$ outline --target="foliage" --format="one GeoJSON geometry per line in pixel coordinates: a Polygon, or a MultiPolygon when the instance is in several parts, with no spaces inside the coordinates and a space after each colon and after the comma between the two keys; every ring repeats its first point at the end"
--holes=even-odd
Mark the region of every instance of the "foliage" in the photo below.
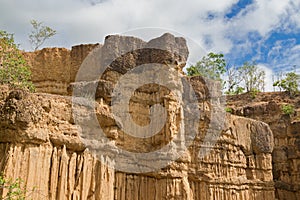
{"type": "Polygon", "coordinates": [[[294,107],[294,106],[290,104],[285,104],[287,105],[283,105],[281,108],[282,112],[285,114],[290,115],[294,113],[295,112],[294,107]]]}
{"type": "Polygon", "coordinates": [[[51,28],[47,26],[43,26],[42,24],[44,23],[40,22],[39,22],[35,20],[31,20],[30,22],[33,28],[33,29],[29,35],[29,40],[32,46],[35,51],[48,39],[56,34],[56,30],[54,30],[51,28]]]}
{"type": "Polygon", "coordinates": [[[227,107],[226,106],[225,111],[229,113],[233,113],[233,109],[229,107],[227,107]]]}
{"type": "Polygon", "coordinates": [[[205,56],[198,62],[193,66],[187,68],[187,73],[189,76],[200,75],[214,80],[221,81],[227,89],[226,88],[225,94],[231,95],[235,95],[243,93],[244,91],[249,92],[254,99],[258,92],[264,90],[265,84],[265,72],[261,69],[253,62],[246,62],[240,67],[230,67],[230,68],[226,65],[226,61],[223,54],[216,54],[211,52],[205,56]],[[222,80],[222,76],[226,73],[227,79],[224,83],[222,80]]]}
{"type": "Polygon", "coordinates": [[[0,30],[0,84],[7,84],[14,88],[20,88],[24,89],[26,88],[32,91],[34,90],[33,84],[30,80],[31,73],[30,69],[17,45],[15,44],[13,34],[10,34],[5,31],[0,30]]]}
{"type": "Polygon", "coordinates": [[[246,92],[248,92],[255,91],[255,92],[264,90],[265,82],[265,72],[257,67],[255,63],[253,63],[245,62],[243,66],[239,68],[239,74],[245,86],[246,92]]]}
{"type": "Polygon", "coordinates": [[[227,87],[227,91],[226,89],[225,94],[232,95],[239,94],[243,92],[244,88],[238,85],[240,84],[242,80],[240,75],[239,72],[238,68],[233,66],[234,67],[229,68],[227,65],[226,71],[228,72],[226,73],[228,78],[226,82],[227,87]]]}
{"type": "Polygon", "coordinates": [[[234,95],[240,94],[244,92],[246,89],[246,92],[250,92],[250,93],[253,99],[259,91],[264,90],[265,80],[265,72],[257,67],[255,63],[244,62],[243,66],[242,66],[238,68],[236,67],[232,67],[227,69],[227,77],[228,77],[226,82],[227,88],[225,94],[234,95]]]}
{"type": "Polygon", "coordinates": [[[250,95],[252,99],[255,99],[257,95],[260,91],[257,89],[255,88],[250,91],[250,95]]]}
{"type": "Polygon", "coordinates": [[[26,191],[24,187],[20,186],[22,185],[22,180],[18,179],[17,179],[14,181],[10,180],[12,179],[7,179],[0,175],[0,194],[2,193],[3,189],[7,189],[7,191],[8,191],[6,195],[1,197],[0,195],[0,199],[3,200],[24,200],[25,198],[26,191]]]}
{"type": "Polygon", "coordinates": [[[236,87],[236,88],[234,92],[235,95],[242,94],[244,91],[246,89],[240,86],[236,87]]]}
{"type": "Polygon", "coordinates": [[[286,91],[291,95],[293,95],[299,92],[299,88],[298,90],[300,79],[300,75],[299,75],[294,72],[289,72],[291,73],[287,73],[284,79],[279,80],[274,83],[273,86],[276,86],[286,91]]]}
{"type": "Polygon", "coordinates": [[[189,76],[200,75],[211,79],[220,81],[222,80],[221,77],[226,71],[225,66],[226,68],[226,62],[223,54],[216,54],[211,52],[206,55],[207,56],[202,57],[202,59],[193,66],[187,68],[187,73],[189,76]]]}

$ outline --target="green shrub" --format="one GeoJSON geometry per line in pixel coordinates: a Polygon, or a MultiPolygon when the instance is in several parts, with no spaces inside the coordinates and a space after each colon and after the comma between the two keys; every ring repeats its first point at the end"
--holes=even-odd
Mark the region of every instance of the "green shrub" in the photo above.
{"type": "Polygon", "coordinates": [[[290,95],[294,95],[298,93],[299,93],[299,88],[298,90],[300,79],[300,75],[295,73],[296,72],[289,72],[291,73],[287,73],[285,78],[281,80],[277,81],[272,85],[275,86],[276,86],[283,90],[288,92],[290,95]]]}
{"type": "Polygon", "coordinates": [[[260,91],[259,90],[254,88],[255,89],[253,89],[250,91],[250,95],[252,99],[255,99],[257,95],[260,91]]]}
{"type": "Polygon", "coordinates": [[[287,115],[289,115],[294,114],[295,110],[294,111],[294,106],[290,104],[285,104],[287,105],[283,105],[281,108],[282,112],[287,115]]]}
{"type": "Polygon", "coordinates": [[[216,54],[212,52],[210,52],[199,61],[193,66],[189,66],[191,67],[187,68],[187,75],[192,76],[194,76],[199,75],[210,79],[215,80],[222,82],[222,76],[226,71],[226,62],[223,54],[216,54]]]}
{"type": "Polygon", "coordinates": [[[17,179],[14,181],[10,180],[12,179],[7,179],[0,175],[0,195],[1,195],[3,190],[4,189],[8,190],[7,194],[4,196],[0,196],[0,200],[24,200],[25,198],[26,191],[24,187],[20,186],[22,185],[22,181],[21,179],[17,179]]]}
{"type": "Polygon", "coordinates": [[[10,34],[4,31],[0,30],[0,84],[6,84],[13,88],[24,89],[28,89],[33,92],[34,86],[30,80],[31,72],[29,66],[23,56],[17,45],[15,44],[13,34],[10,34]]]}
{"type": "Polygon", "coordinates": [[[227,107],[226,106],[225,111],[229,113],[233,113],[233,109],[229,107],[227,107]]]}
{"type": "Polygon", "coordinates": [[[240,86],[238,86],[234,92],[234,94],[239,95],[237,94],[242,94],[244,91],[246,89],[240,86]]]}

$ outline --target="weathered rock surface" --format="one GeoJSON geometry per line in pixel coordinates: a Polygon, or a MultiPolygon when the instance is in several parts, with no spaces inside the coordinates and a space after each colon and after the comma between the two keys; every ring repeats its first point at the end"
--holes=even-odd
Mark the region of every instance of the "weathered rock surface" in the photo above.
{"type": "MultiPolygon", "coordinates": [[[[272,172],[271,154],[273,146],[272,133],[266,124],[257,121],[239,117],[227,115],[227,122],[219,140],[210,153],[202,158],[199,157],[200,148],[211,148],[202,144],[200,134],[186,156],[160,171],[147,174],[134,174],[115,171],[105,164],[112,161],[107,157],[100,161],[86,149],[80,138],[80,129],[74,122],[71,113],[71,98],[42,94],[25,94],[20,91],[12,91],[5,100],[1,101],[0,138],[0,169],[4,172],[5,176],[15,178],[19,177],[23,179],[28,190],[37,185],[37,190],[27,195],[34,199],[165,199],[274,199],[274,190],[272,172]]],[[[146,146],[132,140],[124,143],[124,133],[117,130],[122,148],[127,148],[132,146],[136,149],[143,148],[153,148],[154,143],[163,143],[164,138],[158,137],[150,145],[146,146]]],[[[109,115],[104,112],[106,106],[98,104],[100,113],[98,113],[100,124],[108,121],[109,115]]],[[[141,115],[142,111],[136,114],[141,115]]]]}
{"type": "Polygon", "coordinates": [[[262,121],[269,124],[274,136],[274,151],[272,152],[273,174],[275,185],[275,190],[276,198],[292,200],[300,199],[300,145],[300,111],[300,100],[299,96],[291,97],[287,94],[278,92],[276,93],[264,93],[260,94],[254,99],[248,95],[234,96],[228,99],[228,103],[229,107],[232,107],[233,113],[239,115],[262,121]],[[293,105],[295,112],[289,115],[284,113],[282,109],[282,105],[293,105]]]}
{"type": "Polygon", "coordinates": [[[67,87],[69,86],[70,82],[74,82],[77,72],[81,64],[90,51],[96,47],[101,46],[98,44],[92,44],[88,45],[83,45],[73,46],[71,50],[63,48],[46,48],[33,52],[26,52],[23,54],[28,63],[31,67],[32,75],[32,81],[36,87],[36,91],[40,92],[64,95],[68,94],[67,93],[67,87]]]}
{"type": "MultiPolygon", "coordinates": [[[[73,93],[76,104],[72,104],[72,97],[49,94],[31,94],[21,91],[9,91],[4,85],[0,94],[0,170],[7,177],[23,179],[28,191],[28,197],[34,199],[182,199],[190,200],[217,199],[259,199],[270,200],[275,198],[272,170],[272,153],[274,144],[272,132],[267,124],[251,119],[225,114],[220,103],[221,98],[216,86],[200,77],[185,79],[180,74],[189,53],[184,40],[165,33],[162,37],[146,42],[132,37],[112,36],[107,37],[103,46],[97,46],[98,49],[87,62],[97,62],[97,58],[108,58],[100,60],[100,64],[107,67],[100,79],[88,70],[83,79],[75,79],[75,71],[79,69],[79,63],[91,48],[84,50],[77,50],[79,58],[73,62],[72,69],[58,68],[50,90],[40,84],[38,91],[59,94],[67,94],[67,86],[70,94],[74,89],[87,90],[96,86],[96,101],[92,101],[89,97],[75,99],[77,93],[73,93]],[[134,137],[125,131],[126,124],[113,115],[111,93],[119,79],[132,69],[140,65],[148,63],[164,64],[167,68],[168,76],[160,77],[158,72],[151,75],[153,79],[168,80],[171,87],[163,87],[156,84],[145,84],[135,90],[130,97],[128,109],[132,120],[137,125],[144,126],[151,125],[152,107],[159,104],[165,108],[166,121],[155,135],[148,137],[134,137]],[[186,109],[178,96],[181,86],[188,83],[194,88],[197,108],[186,109]],[[94,115],[107,140],[106,146],[97,146],[101,149],[96,151],[92,148],[99,143],[87,139],[87,134],[97,138],[97,125],[90,122],[94,115]],[[158,151],[168,145],[172,146],[170,152],[159,153],[152,157],[138,158],[139,154],[158,151]],[[186,145],[189,139],[193,142],[183,151],[179,151],[179,156],[165,166],[165,159],[177,155],[176,148],[186,145]],[[129,152],[125,159],[117,162],[117,157],[122,155],[121,148],[129,152]],[[60,80],[64,83],[62,91],[54,85],[60,80]],[[185,126],[194,119],[199,119],[192,126],[185,126]],[[199,118],[191,116],[196,112],[200,113],[199,118]],[[151,172],[151,161],[155,170],[151,172]],[[156,168],[159,163],[163,163],[162,167],[156,168]],[[36,185],[36,191],[29,192],[36,185]],[[132,169],[141,169],[134,173],[132,169]],[[196,128],[194,138],[192,132],[196,128]],[[78,82],[71,84],[74,80],[78,82]],[[182,82],[183,78],[187,83],[182,82]]],[[[37,52],[32,62],[38,60],[39,54],[48,51],[60,52],[66,50],[49,49],[37,52]]],[[[37,70],[33,74],[41,74],[34,82],[46,80],[45,74],[37,70]]],[[[185,91],[184,96],[191,100],[191,91],[185,91]]],[[[47,70],[53,68],[49,61],[47,70]]],[[[155,124],[151,127],[155,129],[159,125],[155,124]]],[[[5,194],[6,190],[0,191],[5,194]]],[[[86,47],[76,47],[81,49],[86,47]]]]}

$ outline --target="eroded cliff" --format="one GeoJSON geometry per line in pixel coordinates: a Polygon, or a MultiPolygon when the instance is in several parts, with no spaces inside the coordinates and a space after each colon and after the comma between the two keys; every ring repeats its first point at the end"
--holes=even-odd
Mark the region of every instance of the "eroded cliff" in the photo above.
{"type": "Polygon", "coordinates": [[[275,92],[273,93],[260,93],[254,98],[247,94],[236,96],[228,97],[227,102],[229,107],[231,107],[234,114],[251,118],[262,121],[269,124],[274,136],[274,149],[272,153],[273,175],[275,184],[276,198],[281,199],[295,200],[300,199],[300,99],[299,95],[291,96],[287,93],[281,92],[275,92]],[[290,107],[290,113],[284,110],[284,106],[290,107]]]}
{"type": "MultiPolygon", "coordinates": [[[[116,36],[108,36],[103,45],[75,47],[71,51],[64,49],[46,49],[33,53],[29,53],[27,57],[32,65],[34,81],[40,93],[32,94],[21,91],[12,91],[2,85],[0,96],[0,170],[7,177],[23,179],[28,192],[28,197],[34,199],[185,199],[193,200],[214,199],[275,199],[272,169],[273,135],[268,125],[263,122],[224,113],[223,99],[216,84],[200,77],[185,78],[181,73],[188,56],[188,50],[184,39],[167,34],[147,42],[132,37],[116,36]],[[129,101],[124,104],[118,104],[124,100],[121,96],[129,101]],[[83,61],[85,57],[93,49],[88,59],[83,61]],[[32,193],[31,188],[36,186],[36,190],[32,193]],[[47,75],[55,68],[55,73],[47,75]],[[115,105],[121,105],[121,109],[115,105]]],[[[8,191],[2,190],[3,195],[8,191]]]]}
{"type": "Polygon", "coordinates": [[[67,88],[71,82],[75,81],[76,74],[81,64],[90,51],[96,47],[100,46],[100,44],[92,44],[88,45],[81,45],[73,46],[71,50],[63,48],[46,48],[33,52],[25,52],[24,55],[26,60],[31,67],[32,75],[32,81],[36,88],[36,92],[39,92],[55,94],[66,95],[67,93],[67,88]]]}

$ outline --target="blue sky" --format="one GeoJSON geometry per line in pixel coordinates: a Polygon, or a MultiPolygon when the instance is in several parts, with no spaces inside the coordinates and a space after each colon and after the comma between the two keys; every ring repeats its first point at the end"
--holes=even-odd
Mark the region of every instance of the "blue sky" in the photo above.
{"type": "MultiPolygon", "coordinates": [[[[242,51],[244,52],[243,56],[235,56],[234,51],[240,52],[239,49],[239,45],[242,45],[246,42],[243,40],[236,39],[234,35],[230,36],[233,42],[236,46],[232,48],[230,52],[226,54],[227,59],[233,60],[236,65],[242,65],[245,60],[251,60],[266,65],[270,68],[276,73],[294,70],[294,66],[298,70],[300,66],[299,59],[290,59],[290,57],[300,57],[299,51],[297,51],[300,46],[300,32],[299,25],[295,24],[286,16],[282,16],[278,26],[274,26],[265,36],[256,31],[249,31],[247,34],[247,38],[250,43],[246,51],[242,51]]],[[[234,19],[235,17],[239,17],[239,14],[246,14],[248,10],[246,6],[251,7],[251,5],[255,4],[255,1],[251,0],[241,0],[232,6],[231,10],[224,16],[230,20],[234,19]]],[[[300,12],[299,7],[292,7],[300,12]]]]}
{"type": "Polygon", "coordinates": [[[202,49],[191,53],[191,64],[208,52],[224,53],[229,64],[239,66],[246,61],[255,61],[259,66],[267,71],[267,81],[270,82],[272,75],[282,71],[289,71],[295,66],[300,73],[300,0],[212,0],[208,1],[200,0],[178,0],[174,1],[166,0],[66,0],[28,0],[24,1],[12,0],[0,0],[0,28],[15,34],[16,42],[20,43],[20,47],[27,50],[31,49],[28,38],[31,28],[29,21],[34,18],[57,30],[58,34],[46,42],[44,46],[55,46],[69,48],[73,45],[84,43],[103,43],[104,37],[109,34],[128,34],[142,37],[146,40],[160,35],[165,32],[170,32],[190,39],[202,49]]]}
{"type": "Polygon", "coordinates": [[[236,3],[234,3],[230,9],[230,11],[225,14],[225,17],[229,18],[229,19],[234,17],[238,15],[240,13],[244,11],[247,6],[252,4],[254,3],[253,0],[241,0],[236,3]]]}

